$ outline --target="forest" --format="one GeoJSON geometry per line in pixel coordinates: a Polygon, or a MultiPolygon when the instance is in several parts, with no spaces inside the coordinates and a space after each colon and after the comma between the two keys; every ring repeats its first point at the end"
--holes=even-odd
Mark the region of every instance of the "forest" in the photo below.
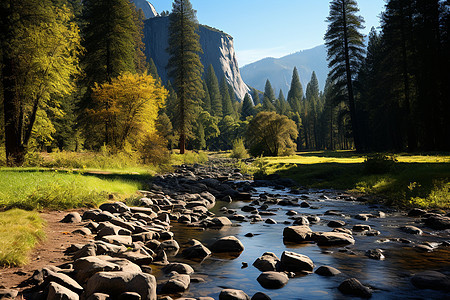
{"type": "Polygon", "coordinates": [[[234,145],[243,144],[253,156],[269,156],[288,155],[297,151],[353,149],[360,153],[385,152],[450,151],[450,122],[447,117],[450,112],[450,56],[450,2],[439,0],[389,0],[381,17],[381,29],[372,28],[368,37],[363,35],[364,21],[359,15],[356,1],[331,1],[327,32],[324,37],[328,52],[329,74],[324,91],[320,91],[315,72],[304,89],[300,81],[297,69],[293,69],[289,94],[274,91],[268,79],[263,92],[253,88],[243,99],[238,99],[224,77],[218,78],[212,66],[202,66],[198,56],[201,51],[196,14],[189,1],[175,0],[172,12],[164,12],[170,17],[169,60],[168,69],[171,80],[162,83],[153,61],[145,58],[143,38],[144,13],[127,0],[87,0],[82,2],[75,0],[20,0],[1,2],[0,41],[0,102],[0,134],[2,163],[14,166],[23,165],[30,154],[38,152],[73,151],[100,151],[121,152],[149,163],[157,163],[167,157],[169,150],[231,150],[234,145]]]}

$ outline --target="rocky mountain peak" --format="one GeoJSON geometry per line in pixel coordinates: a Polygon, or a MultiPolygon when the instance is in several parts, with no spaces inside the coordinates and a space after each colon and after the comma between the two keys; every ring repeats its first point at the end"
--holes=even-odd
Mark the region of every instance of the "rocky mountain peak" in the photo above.
{"type": "Polygon", "coordinates": [[[134,3],[137,9],[142,9],[144,13],[146,19],[152,18],[158,16],[159,16],[155,8],[149,1],[145,0],[129,0],[134,3]]]}

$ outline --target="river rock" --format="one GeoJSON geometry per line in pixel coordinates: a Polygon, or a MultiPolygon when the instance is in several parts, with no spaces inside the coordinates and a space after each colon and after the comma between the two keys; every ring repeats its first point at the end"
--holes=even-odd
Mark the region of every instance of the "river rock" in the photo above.
{"type": "Polygon", "coordinates": [[[352,229],[355,232],[370,231],[371,229],[372,228],[368,225],[362,224],[357,224],[353,226],[352,229]]]}
{"type": "Polygon", "coordinates": [[[219,295],[219,300],[250,300],[250,298],[245,292],[241,290],[231,289],[225,289],[221,291],[219,295]]]}
{"type": "Polygon", "coordinates": [[[450,291],[450,277],[442,273],[434,271],[426,271],[419,273],[415,274],[411,279],[412,284],[416,287],[420,289],[428,289],[439,290],[450,291]]]}
{"type": "Polygon", "coordinates": [[[134,292],[124,292],[118,296],[117,300],[141,300],[141,296],[138,293],[134,292]]]}
{"type": "Polygon", "coordinates": [[[296,211],[290,210],[286,212],[286,215],[291,216],[297,215],[298,213],[296,211]]]}
{"type": "Polygon", "coordinates": [[[433,215],[428,218],[424,219],[425,224],[429,227],[436,230],[443,230],[450,229],[450,217],[446,217],[438,215],[433,215]]]}
{"type": "Polygon", "coordinates": [[[186,291],[189,287],[190,283],[190,276],[186,274],[179,274],[175,272],[174,271],[175,274],[163,285],[161,289],[163,293],[173,294],[178,293],[182,293],[186,291]]]}
{"type": "Polygon", "coordinates": [[[262,272],[271,271],[275,271],[278,269],[280,262],[279,258],[273,253],[271,252],[265,252],[261,257],[257,258],[253,264],[254,268],[255,267],[262,272]]]}
{"type": "Polygon", "coordinates": [[[72,212],[68,214],[59,222],[66,223],[80,223],[82,222],[82,218],[80,214],[77,212],[72,212]]]}
{"type": "Polygon", "coordinates": [[[215,253],[234,252],[242,252],[244,249],[244,247],[240,240],[233,236],[228,236],[220,239],[215,242],[209,247],[211,251],[215,253]]]}
{"type": "Polygon", "coordinates": [[[90,229],[85,227],[84,227],[76,229],[71,233],[76,234],[77,234],[85,236],[91,235],[92,233],[90,229]]]}
{"type": "Polygon", "coordinates": [[[345,228],[335,228],[331,231],[333,232],[337,232],[344,233],[351,235],[354,233],[349,229],[345,228]]]}
{"type": "Polygon", "coordinates": [[[343,294],[357,296],[363,298],[369,298],[373,295],[370,289],[360,283],[357,279],[353,278],[351,278],[344,281],[340,284],[338,288],[343,294]]]}
{"type": "Polygon", "coordinates": [[[107,261],[96,256],[88,256],[90,257],[85,257],[78,259],[74,261],[73,266],[75,274],[75,279],[79,282],[83,283],[87,281],[91,276],[98,272],[107,271],[117,271],[121,270],[120,266],[116,264],[108,262],[107,261]]]}
{"type": "Polygon", "coordinates": [[[86,299],[87,300],[111,300],[111,298],[108,294],[102,293],[95,293],[93,294],[86,299]]]}
{"type": "Polygon", "coordinates": [[[406,226],[404,226],[400,227],[400,230],[404,232],[409,234],[422,235],[423,233],[423,231],[417,227],[408,225],[406,226]]]}
{"type": "Polygon", "coordinates": [[[104,203],[101,205],[100,205],[99,209],[103,211],[107,211],[111,213],[121,213],[130,212],[130,209],[125,203],[121,202],[115,202],[113,203],[104,203]]]}
{"type": "Polygon", "coordinates": [[[316,241],[319,246],[329,246],[346,245],[350,245],[355,243],[355,242],[354,238],[350,235],[345,233],[335,232],[323,232],[321,233],[314,233],[312,237],[313,240],[316,241]]]}
{"type": "Polygon", "coordinates": [[[252,300],[271,300],[271,298],[267,295],[266,294],[261,292],[256,292],[258,293],[255,293],[251,299],[252,300]]]}
{"type": "Polygon", "coordinates": [[[79,295],[73,291],[64,286],[54,282],[50,282],[49,286],[48,287],[48,293],[47,300],[58,300],[62,299],[67,300],[77,300],[79,299],[79,295]]]}
{"type": "Polygon", "coordinates": [[[109,235],[101,237],[101,240],[107,243],[120,246],[132,247],[132,242],[133,244],[132,238],[131,236],[123,235],[109,235]]]}
{"type": "Polygon", "coordinates": [[[329,266],[321,266],[314,272],[317,274],[323,276],[335,276],[341,274],[341,271],[333,267],[329,266]]]}
{"type": "Polygon", "coordinates": [[[416,217],[425,215],[427,212],[425,210],[417,208],[415,208],[413,209],[408,212],[408,216],[412,217],[416,217]]]}
{"type": "Polygon", "coordinates": [[[99,272],[94,275],[88,280],[85,294],[88,297],[93,294],[98,292],[111,294],[112,295],[119,295],[125,292],[137,292],[141,297],[141,299],[152,300],[156,300],[156,280],[154,276],[149,274],[143,273],[119,272],[99,272]]]}
{"type": "Polygon", "coordinates": [[[210,220],[212,224],[209,226],[216,227],[231,226],[232,224],[232,222],[226,217],[216,217],[210,220]]]}
{"type": "Polygon", "coordinates": [[[277,222],[273,219],[269,218],[265,220],[265,223],[268,224],[277,224],[277,222]]]}
{"type": "Polygon", "coordinates": [[[312,233],[311,229],[307,226],[288,226],[290,227],[285,227],[283,231],[283,237],[284,241],[293,242],[302,242],[311,240],[312,234],[312,233]]]}
{"type": "Polygon", "coordinates": [[[97,234],[97,239],[101,239],[102,237],[107,236],[118,235],[131,236],[131,231],[115,225],[109,224],[105,225],[101,224],[99,226],[99,230],[97,234]]]}
{"type": "Polygon", "coordinates": [[[138,265],[147,265],[153,262],[153,258],[152,255],[143,249],[135,250],[130,249],[117,255],[118,257],[123,258],[129,261],[138,265]]]}
{"type": "Polygon", "coordinates": [[[0,299],[14,299],[16,298],[18,294],[18,290],[10,289],[0,289],[0,299]]]}
{"type": "Polygon", "coordinates": [[[293,225],[297,225],[300,226],[304,225],[305,226],[309,226],[309,219],[308,221],[307,217],[302,216],[300,217],[294,217],[295,219],[293,223],[293,225]]]}
{"type": "Polygon", "coordinates": [[[327,226],[330,227],[334,228],[343,227],[346,225],[346,222],[342,220],[332,220],[328,222],[327,226]]]}
{"type": "Polygon", "coordinates": [[[48,271],[47,277],[45,277],[44,281],[44,285],[49,283],[52,282],[56,283],[78,294],[81,294],[84,290],[82,286],[77,282],[66,274],[53,272],[52,271],[48,271]]]}
{"type": "Polygon", "coordinates": [[[370,217],[370,215],[368,214],[357,214],[359,215],[355,215],[355,219],[361,220],[363,221],[367,221],[370,217]]]}
{"type": "Polygon", "coordinates": [[[168,274],[169,273],[174,271],[180,274],[187,274],[189,275],[194,273],[194,270],[190,265],[182,263],[170,263],[162,269],[164,273],[168,274]]]}
{"type": "Polygon", "coordinates": [[[268,271],[260,274],[257,280],[261,285],[263,287],[267,289],[278,289],[283,287],[288,283],[289,279],[286,273],[270,271],[268,271]]]}
{"type": "Polygon", "coordinates": [[[280,266],[283,271],[296,272],[302,272],[306,271],[308,272],[312,272],[313,270],[314,265],[311,259],[307,256],[293,252],[288,251],[284,251],[281,257],[281,262],[280,266]]]}
{"type": "Polygon", "coordinates": [[[187,248],[182,251],[182,256],[188,259],[202,259],[210,255],[211,251],[205,246],[203,244],[199,243],[187,248]]]}
{"type": "Polygon", "coordinates": [[[313,215],[311,216],[307,216],[307,218],[310,224],[316,224],[320,222],[320,217],[313,215]]]}
{"type": "Polygon", "coordinates": [[[366,256],[372,259],[379,260],[384,260],[385,258],[384,254],[383,256],[383,251],[380,249],[370,249],[365,252],[365,256],[366,256]]]}

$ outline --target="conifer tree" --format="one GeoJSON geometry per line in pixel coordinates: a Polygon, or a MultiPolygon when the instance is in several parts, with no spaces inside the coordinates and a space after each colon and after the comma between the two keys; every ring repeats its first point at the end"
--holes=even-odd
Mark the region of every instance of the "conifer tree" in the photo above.
{"type": "Polygon", "coordinates": [[[174,0],[172,12],[169,17],[169,52],[170,56],[168,64],[169,74],[173,81],[177,95],[177,114],[175,126],[180,136],[180,153],[185,154],[186,137],[191,130],[193,115],[195,110],[195,106],[198,106],[198,99],[202,98],[203,93],[201,76],[203,69],[199,56],[202,51],[199,41],[198,24],[194,10],[189,0],[174,0]]]}
{"type": "Polygon", "coordinates": [[[209,90],[205,79],[202,80],[204,92],[202,100],[202,106],[203,110],[209,113],[211,113],[211,102],[209,90]]]}
{"type": "Polygon", "coordinates": [[[86,75],[87,87],[92,86],[94,82],[101,83],[108,81],[124,72],[136,72],[136,50],[142,46],[136,44],[138,39],[139,29],[137,25],[138,21],[132,6],[128,0],[85,0],[83,3],[83,21],[85,25],[82,31],[84,38],[83,46],[87,49],[82,62],[86,75]]]}
{"type": "Polygon", "coordinates": [[[253,104],[249,94],[247,93],[244,98],[243,100],[241,116],[241,120],[243,121],[249,116],[251,116],[255,114],[253,104]]]}
{"type": "Polygon", "coordinates": [[[290,106],[294,113],[299,113],[301,112],[301,108],[303,96],[303,88],[300,81],[297,69],[298,68],[294,67],[293,72],[290,89],[288,93],[287,100],[290,106]]]}
{"type": "Polygon", "coordinates": [[[149,58],[148,67],[149,65],[148,69],[149,73],[153,76],[152,77],[158,80],[160,80],[160,79],[157,68],[152,58],[151,57],[149,58]]]}
{"type": "Polygon", "coordinates": [[[261,102],[260,97],[260,93],[254,88],[252,88],[252,92],[253,102],[255,106],[259,104],[261,102]]]}
{"type": "Polygon", "coordinates": [[[232,103],[229,92],[228,85],[226,81],[225,77],[222,77],[220,84],[220,90],[222,101],[222,106],[223,114],[222,114],[224,117],[230,115],[231,117],[234,113],[234,111],[232,103]]]}
{"type": "Polygon", "coordinates": [[[267,78],[265,86],[264,96],[267,97],[272,104],[275,102],[275,96],[274,91],[271,84],[269,80],[267,78]]]}
{"type": "Polygon", "coordinates": [[[215,73],[214,69],[212,65],[211,64],[208,68],[206,76],[206,81],[208,89],[210,95],[211,107],[211,114],[214,116],[218,117],[222,117],[223,112],[222,109],[222,101],[218,80],[215,73]]]}
{"type": "Polygon", "coordinates": [[[340,92],[346,96],[349,109],[354,143],[357,151],[361,151],[361,145],[355,106],[355,99],[353,85],[354,80],[363,58],[364,51],[363,36],[359,31],[364,28],[363,23],[364,19],[356,14],[360,11],[355,0],[332,0],[330,6],[330,14],[327,20],[329,24],[325,36],[326,46],[328,50],[328,57],[331,79],[341,88],[340,92]]]}

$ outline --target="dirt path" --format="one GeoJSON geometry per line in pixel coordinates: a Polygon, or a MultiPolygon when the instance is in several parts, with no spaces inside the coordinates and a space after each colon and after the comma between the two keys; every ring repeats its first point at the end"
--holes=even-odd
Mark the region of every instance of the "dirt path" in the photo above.
{"type": "Polygon", "coordinates": [[[52,211],[39,214],[47,223],[45,230],[46,234],[46,239],[39,244],[33,251],[30,256],[29,263],[23,267],[4,268],[0,268],[0,288],[10,288],[22,290],[25,287],[20,287],[20,283],[27,279],[32,275],[34,271],[50,264],[57,266],[62,264],[70,260],[64,253],[65,249],[72,244],[85,244],[90,238],[83,236],[71,233],[82,225],[78,224],[68,224],[59,222],[69,211],[52,211]]]}

